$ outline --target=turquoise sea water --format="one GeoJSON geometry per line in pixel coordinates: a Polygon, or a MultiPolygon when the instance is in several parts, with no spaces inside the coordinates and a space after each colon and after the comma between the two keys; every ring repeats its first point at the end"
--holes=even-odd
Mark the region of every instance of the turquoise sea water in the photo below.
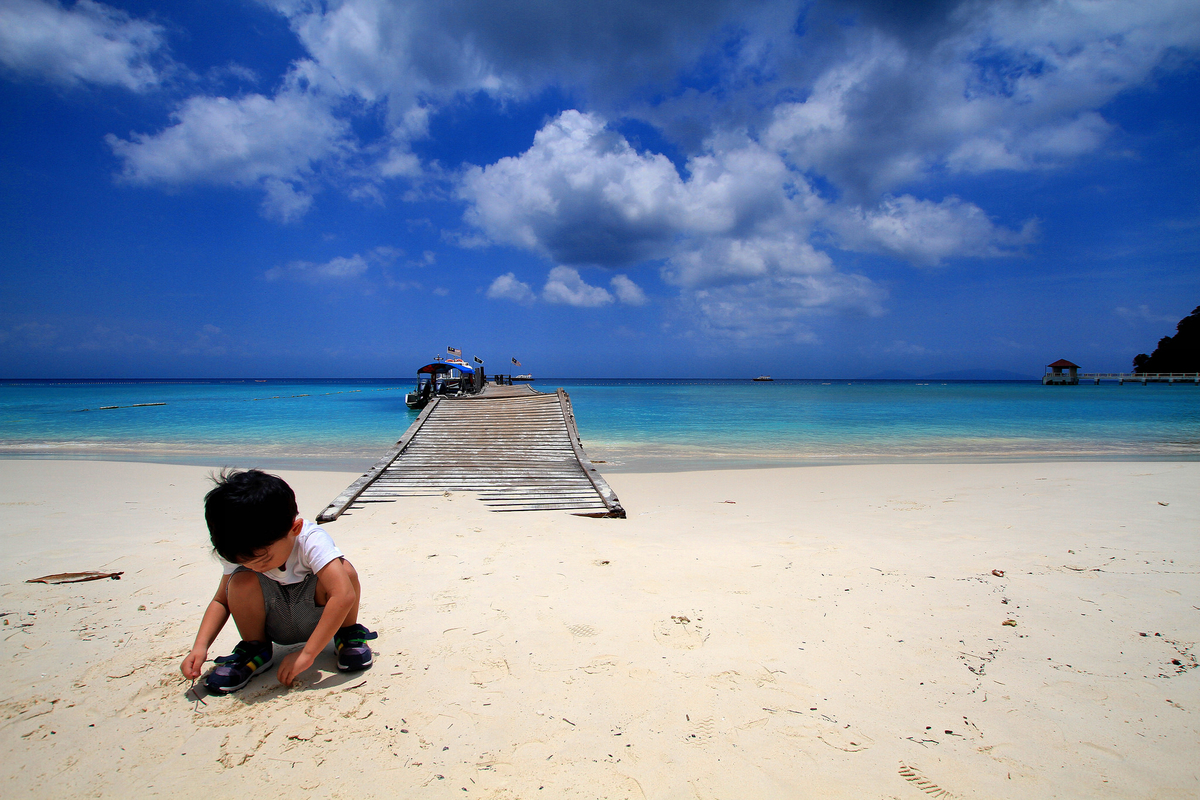
{"type": "MultiPolygon", "coordinates": [[[[1200,459],[1200,387],[1189,385],[1089,385],[1046,388],[1035,382],[797,381],[598,379],[594,380],[539,380],[534,387],[548,393],[562,386],[570,394],[587,453],[607,470],[663,470],[852,462],[1017,460],[1079,458],[1200,459]]],[[[110,458],[210,465],[365,469],[395,442],[416,416],[402,402],[412,380],[141,381],[0,381],[0,457],[110,458]]]]}

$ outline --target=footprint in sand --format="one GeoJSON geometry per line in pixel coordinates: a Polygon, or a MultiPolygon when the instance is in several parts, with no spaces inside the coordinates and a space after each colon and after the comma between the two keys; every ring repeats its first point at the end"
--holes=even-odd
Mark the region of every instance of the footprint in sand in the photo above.
{"type": "Polygon", "coordinates": [[[448,612],[453,610],[457,607],[457,603],[462,598],[459,594],[451,590],[445,590],[437,593],[433,595],[433,600],[438,611],[441,612],[448,612]]]}
{"type": "Polygon", "coordinates": [[[693,620],[686,616],[680,615],[656,622],[654,628],[655,639],[661,644],[676,649],[695,649],[703,645],[707,639],[709,634],[707,630],[699,623],[699,619],[693,620]]]}
{"type": "Polygon", "coordinates": [[[929,506],[921,502],[909,500],[890,500],[890,509],[896,511],[918,511],[928,509],[929,506]]]}
{"type": "Polygon", "coordinates": [[[805,727],[790,725],[781,728],[780,732],[784,735],[800,739],[809,740],[814,736],[829,747],[851,753],[865,750],[874,745],[874,740],[861,731],[823,716],[819,718],[809,716],[803,723],[805,727]]]}
{"type": "Polygon", "coordinates": [[[942,788],[922,774],[917,768],[901,763],[899,769],[899,775],[907,781],[930,797],[939,798],[943,800],[951,800],[957,796],[942,788]]]}
{"type": "Polygon", "coordinates": [[[818,734],[818,738],[824,743],[831,747],[847,752],[858,752],[866,749],[874,744],[873,740],[859,731],[830,725],[823,728],[818,734]]]}
{"type": "Polygon", "coordinates": [[[480,662],[479,668],[471,672],[472,683],[478,685],[485,685],[503,678],[510,674],[510,669],[507,661],[503,659],[497,660],[485,661],[480,662]]]}
{"type": "Polygon", "coordinates": [[[594,627],[584,624],[577,624],[566,627],[573,636],[583,638],[596,636],[598,632],[594,627]]]}
{"type": "Polygon", "coordinates": [[[614,655],[602,655],[594,658],[586,665],[580,668],[587,674],[596,675],[596,674],[611,675],[615,670],[618,663],[618,657],[614,655]]]}

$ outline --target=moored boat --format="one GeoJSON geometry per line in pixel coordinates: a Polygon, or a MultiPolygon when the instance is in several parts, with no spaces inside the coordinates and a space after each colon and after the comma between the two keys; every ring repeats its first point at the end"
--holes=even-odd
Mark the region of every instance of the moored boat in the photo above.
{"type": "Polygon", "coordinates": [[[533,374],[523,374],[519,375],[515,375],[511,377],[511,381],[524,381],[529,382],[534,380],[533,374]]]}
{"type": "Polygon", "coordinates": [[[424,408],[434,396],[457,396],[465,394],[474,394],[481,390],[483,382],[481,373],[461,359],[448,359],[443,361],[436,361],[419,368],[417,372],[417,384],[415,390],[405,395],[405,401],[408,408],[416,410],[424,408]]]}

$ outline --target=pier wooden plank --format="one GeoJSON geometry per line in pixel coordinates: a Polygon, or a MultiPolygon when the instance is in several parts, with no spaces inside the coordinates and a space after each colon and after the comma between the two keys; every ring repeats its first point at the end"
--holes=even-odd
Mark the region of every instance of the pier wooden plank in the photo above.
{"type": "Polygon", "coordinates": [[[626,514],[615,494],[592,463],[586,456],[583,451],[572,408],[565,391],[561,388],[556,392],[568,427],[568,435],[576,456],[587,477],[603,500],[606,507],[617,516],[625,518],[626,514]]]}
{"type": "Polygon", "coordinates": [[[493,511],[565,511],[588,516],[625,517],[625,512],[611,488],[583,451],[569,397],[561,388],[554,394],[538,393],[528,386],[488,386],[483,393],[461,398],[435,397],[392,449],[317,516],[318,522],[330,522],[357,504],[392,502],[405,497],[436,496],[445,492],[473,493],[493,511]]]}
{"type": "Polygon", "coordinates": [[[392,449],[391,449],[365,473],[330,503],[328,507],[317,516],[317,522],[326,522],[336,520],[350,505],[406,448],[440,403],[442,398],[434,398],[425,408],[392,449]]]}

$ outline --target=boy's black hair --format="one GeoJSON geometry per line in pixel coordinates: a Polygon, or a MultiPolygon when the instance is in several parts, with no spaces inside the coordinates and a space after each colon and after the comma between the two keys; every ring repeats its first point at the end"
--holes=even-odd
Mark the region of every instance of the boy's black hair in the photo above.
{"type": "Polygon", "coordinates": [[[205,517],[214,549],[225,560],[235,564],[250,560],[267,547],[287,535],[299,513],[293,490],[280,478],[255,469],[243,471],[224,469],[214,479],[216,486],[205,496],[205,517]]]}

